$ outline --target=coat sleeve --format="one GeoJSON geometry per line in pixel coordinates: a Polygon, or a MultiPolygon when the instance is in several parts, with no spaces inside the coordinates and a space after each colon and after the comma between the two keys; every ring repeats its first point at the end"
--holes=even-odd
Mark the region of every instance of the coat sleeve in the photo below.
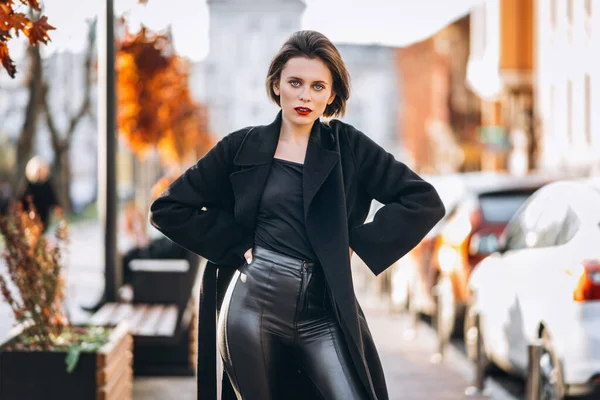
{"type": "Polygon", "coordinates": [[[229,178],[235,151],[231,134],[222,139],[202,158],[173,182],[151,205],[149,218],[152,225],[175,243],[205,258],[215,264],[235,267],[243,263],[243,253],[253,246],[253,236],[249,231],[238,224],[234,217],[234,200],[229,178]]]}
{"type": "Polygon", "coordinates": [[[421,178],[407,166],[397,160],[367,136],[349,125],[346,129],[358,169],[359,191],[370,200],[375,199],[385,205],[375,215],[372,222],[349,228],[349,240],[350,246],[374,273],[378,275],[416,246],[444,215],[445,211],[442,201],[433,186],[421,178]]]}

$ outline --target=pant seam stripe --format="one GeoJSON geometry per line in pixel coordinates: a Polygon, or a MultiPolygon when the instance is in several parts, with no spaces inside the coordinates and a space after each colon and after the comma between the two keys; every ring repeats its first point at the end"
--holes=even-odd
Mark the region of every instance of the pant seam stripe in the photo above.
{"type": "MultiPolygon", "coordinates": [[[[266,359],[265,354],[265,348],[263,340],[264,331],[263,327],[264,305],[263,303],[261,310],[259,329],[260,331],[260,338],[261,350],[265,375],[268,379],[269,375],[268,372],[266,359]]],[[[271,276],[275,266],[275,264],[271,263],[271,268],[268,275],[267,280],[267,290],[271,283],[271,276]]],[[[271,391],[271,382],[267,382],[269,386],[267,390],[271,391]]]]}
{"type": "Polygon", "coordinates": [[[327,326],[333,343],[334,348],[338,357],[338,360],[344,373],[349,380],[353,379],[352,378],[352,374],[349,373],[352,371],[348,371],[342,357],[341,356],[340,350],[338,347],[338,343],[334,336],[334,335],[331,328],[330,322],[327,326]]]}
{"type": "Polygon", "coordinates": [[[228,321],[229,320],[230,312],[231,301],[235,293],[239,280],[241,274],[240,271],[236,271],[234,278],[235,279],[233,289],[232,287],[230,298],[228,302],[228,306],[226,310],[221,310],[227,314],[224,317],[225,344],[226,350],[228,354],[229,359],[232,360],[231,367],[233,375],[233,378],[237,384],[233,387],[237,386],[241,393],[240,381],[237,376],[235,365],[233,358],[231,354],[230,345],[228,321]]]}
{"type": "Polygon", "coordinates": [[[301,306],[300,302],[301,302],[304,279],[305,279],[303,268],[301,265],[300,274],[300,282],[297,296],[296,297],[296,305],[294,313],[293,330],[293,337],[292,339],[293,343],[296,343],[298,339],[298,328],[299,310],[301,306]]]}

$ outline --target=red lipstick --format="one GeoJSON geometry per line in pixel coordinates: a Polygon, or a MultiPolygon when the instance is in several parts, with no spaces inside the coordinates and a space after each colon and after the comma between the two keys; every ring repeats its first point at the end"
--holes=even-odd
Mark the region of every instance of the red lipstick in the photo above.
{"type": "Polygon", "coordinates": [[[295,111],[300,115],[305,116],[311,113],[312,111],[310,108],[306,107],[295,107],[295,111]]]}

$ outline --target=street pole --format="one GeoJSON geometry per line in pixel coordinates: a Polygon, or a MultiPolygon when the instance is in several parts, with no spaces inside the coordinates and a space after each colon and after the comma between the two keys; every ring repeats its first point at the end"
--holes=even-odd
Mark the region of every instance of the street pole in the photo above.
{"type": "Polygon", "coordinates": [[[539,400],[541,397],[541,371],[540,360],[543,348],[543,343],[540,341],[536,341],[528,346],[528,369],[527,373],[526,396],[526,400],[539,400]]]}
{"type": "MultiPolygon", "coordinates": [[[[483,339],[481,329],[481,324],[480,315],[476,314],[474,317],[474,321],[473,325],[477,328],[475,340],[476,340],[474,365],[475,369],[475,380],[473,385],[468,387],[465,392],[465,395],[469,397],[490,397],[490,392],[485,387],[485,366],[484,362],[485,354],[485,350],[483,346],[483,339]]],[[[465,338],[465,340],[471,340],[471,338],[465,338]]]]}
{"type": "Polygon", "coordinates": [[[98,210],[99,218],[103,232],[104,244],[105,283],[104,295],[101,302],[115,301],[117,297],[117,292],[122,280],[122,274],[117,253],[117,224],[116,161],[116,87],[114,32],[114,0],[106,0],[104,9],[100,15],[98,41],[99,46],[98,51],[98,210]]]}
{"type": "Polygon", "coordinates": [[[436,305],[435,324],[438,342],[437,343],[437,352],[433,354],[432,360],[434,363],[438,363],[443,362],[446,355],[446,350],[449,338],[449,337],[445,331],[444,318],[444,306],[443,304],[445,299],[442,292],[443,288],[438,284],[434,289],[434,297],[436,305]]]}

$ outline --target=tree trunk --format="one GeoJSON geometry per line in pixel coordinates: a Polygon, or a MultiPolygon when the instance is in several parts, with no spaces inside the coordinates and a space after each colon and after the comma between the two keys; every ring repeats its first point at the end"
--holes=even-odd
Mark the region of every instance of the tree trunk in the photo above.
{"type": "Polygon", "coordinates": [[[44,82],[41,98],[44,107],[46,119],[46,125],[50,133],[51,143],[55,157],[53,167],[53,179],[58,199],[65,213],[71,213],[72,209],[72,200],[70,194],[71,177],[70,147],[77,127],[86,115],[90,114],[92,75],[95,38],[95,20],[89,24],[88,39],[88,44],[84,63],[85,73],[83,79],[83,86],[84,96],[82,102],[75,113],[68,115],[68,123],[65,129],[60,129],[57,125],[52,112],[49,106],[49,87],[44,82]]]}
{"type": "Polygon", "coordinates": [[[32,46],[27,48],[27,56],[29,61],[28,76],[28,89],[29,97],[26,109],[24,121],[17,143],[16,168],[14,175],[13,184],[15,188],[24,176],[26,164],[33,154],[34,141],[37,128],[38,116],[40,111],[43,81],[42,72],[42,63],[39,46],[32,46]]]}
{"type": "Polygon", "coordinates": [[[72,210],[72,202],[70,194],[71,176],[71,166],[69,157],[70,155],[70,146],[62,144],[64,145],[55,148],[55,159],[53,167],[53,181],[58,201],[66,214],[70,214],[72,210]]]}

